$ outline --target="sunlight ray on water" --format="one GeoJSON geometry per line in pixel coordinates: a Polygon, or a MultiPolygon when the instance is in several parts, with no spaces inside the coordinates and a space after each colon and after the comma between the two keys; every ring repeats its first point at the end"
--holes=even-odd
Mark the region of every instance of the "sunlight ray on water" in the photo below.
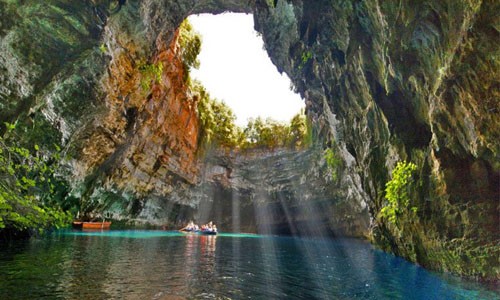
{"type": "Polygon", "coordinates": [[[278,192],[277,198],[282,208],[289,228],[290,228],[290,232],[292,236],[294,236],[298,233],[295,225],[293,222],[289,207],[288,206],[282,192],[278,192]]]}
{"type": "Polygon", "coordinates": [[[241,228],[240,209],[240,191],[237,189],[233,189],[231,197],[232,205],[231,207],[232,211],[231,217],[232,221],[232,232],[236,232],[237,233],[241,232],[241,228]]]}
{"type": "MultiPolygon", "coordinates": [[[[198,205],[197,211],[195,217],[195,221],[199,223],[200,226],[209,222],[210,221],[210,217],[213,211],[214,207],[214,200],[216,196],[216,192],[214,187],[209,184],[202,184],[201,191],[201,198],[198,205]]],[[[213,157],[215,155],[212,151],[208,151],[205,155],[205,161],[210,161],[213,157]]],[[[202,174],[201,182],[209,182],[207,172],[209,171],[205,170],[202,174]]]]}
{"type": "MultiPolygon", "coordinates": [[[[318,243],[323,243],[327,244],[330,239],[332,232],[335,236],[336,230],[326,221],[317,217],[324,215],[320,210],[322,208],[306,197],[313,191],[303,190],[304,186],[300,184],[300,178],[291,174],[289,169],[284,168],[282,172],[287,172],[286,178],[290,178],[290,182],[287,182],[292,193],[292,203],[289,202],[282,193],[278,193],[277,197],[287,220],[292,235],[297,236],[310,237],[316,242],[312,243],[306,243],[301,239],[295,240],[296,248],[300,251],[302,259],[304,262],[304,267],[312,280],[309,284],[316,290],[315,297],[328,300],[329,296],[326,292],[331,284],[341,279],[332,275],[341,271],[346,266],[333,264],[327,267],[327,263],[317,264],[318,257],[326,261],[333,260],[335,263],[335,257],[341,257],[346,265],[350,266],[353,273],[362,278],[361,274],[364,270],[358,268],[356,262],[357,257],[350,255],[349,249],[345,249],[342,244],[333,250],[326,247],[317,247],[318,243]],[[295,206],[297,216],[299,214],[299,222],[295,223],[291,220],[289,203],[295,206]],[[324,279],[325,274],[329,280],[324,279]],[[301,189],[297,189],[300,185],[301,189]]],[[[327,199],[328,195],[323,195],[327,199]]]]}
{"type": "MultiPolygon", "coordinates": [[[[275,239],[265,239],[263,240],[259,240],[259,245],[260,255],[263,259],[265,271],[264,273],[265,281],[273,290],[273,296],[277,298],[282,296],[280,277],[272,276],[272,274],[279,274],[279,264],[276,255],[275,239]]],[[[253,200],[257,224],[259,228],[259,231],[267,234],[272,234],[272,230],[271,225],[273,217],[268,205],[264,205],[271,202],[267,197],[268,193],[263,189],[264,183],[257,185],[262,189],[257,192],[257,199],[253,200]]]]}
{"type": "Polygon", "coordinates": [[[236,291],[240,289],[241,287],[241,283],[240,281],[242,277],[243,272],[243,266],[242,257],[241,250],[242,252],[241,245],[241,239],[233,239],[231,245],[232,250],[231,254],[237,259],[233,261],[231,266],[234,273],[234,274],[231,279],[234,283],[235,287],[234,290],[236,291]]]}
{"type": "Polygon", "coordinates": [[[337,239],[228,234],[212,236],[165,231],[115,230],[91,233],[65,230],[56,232],[41,239],[12,243],[0,251],[0,295],[2,300],[13,299],[142,299],[241,299],[245,298],[262,299],[464,299],[498,299],[499,294],[474,283],[456,277],[437,275],[404,260],[374,249],[366,242],[353,239],[337,239]]]}

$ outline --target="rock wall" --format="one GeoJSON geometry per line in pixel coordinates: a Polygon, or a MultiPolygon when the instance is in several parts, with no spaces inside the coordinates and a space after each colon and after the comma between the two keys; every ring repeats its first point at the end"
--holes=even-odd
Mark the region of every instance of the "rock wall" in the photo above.
{"type": "Polygon", "coordinates": [[[500,147],[498,137],[500,117],[498,95],[499,77],[498,16],[493,12],[499,9],[498,1],[456,1],[409,1],[372,1],[279,1],[258,3],[255,14],[256,26],[262,33],[268,52],[278,69],[290,75],[300,93],[305,97],[310,113],[344,155],[348,169],[362,177],[361,187],[369,196],[368,202],[372,217],[372,231],[374,242],[383,248],[428,267],[479,277],[499,278],[498,243],[500,184],[498,159],[500,147]],[[385,204],[384,189],[396,162],[401,160],[414,161],[418,169],[411,195],[411,205],[417,208],[417,215],[402,216],[398,226],[381,217],[379,212],[385,204]]]}
{"type": "Polygon", "coordinates": [[[91,136],[81,139],[83,146],[78,161],[85,164],[79,168],[87,175],[91,169],[90,180],[99,182],[89,184],[89,174],[85,177],[84,188],[89,191],[89,187],[96,186],[98,191],[102,186],[108,190],[114,189],[121,192],[129,192],[137,197],[169,194],[173,188],[173,183],[179,181],[188,184],[196,184],[198,171],[196,154],[198,146],[199,127],[196,98],[190,94],[185,67],[180,54],[177,30],[169,40],[158,40],[157,47],[151,56],[145,56],[141,47],[144,42],[139,33],[133,34],[123,33],[123,26],[129,25],[121,17],[107,24],[102,51],[111,57],[107,73],[102,79],[106,109],[92,125],[91,136]]]}
{"type": "MultiPolygon", "coordinates": [[[[499,278],[499,221],[500,177],[499,46],[499,2],[492,0],[395,1],[294,0],[128,1],[120,8],[115,1],[72,1],[58,0],[38,2],[0,0],[0,121],[22,120],[35,128],[48,128],[42,137],[48,145],[56,137],[72,158],[66,172],[74,187],[73,195],[85,199],[89,209],[127,212],[128,219],[152,216],[163,222],[179,215],[194,216],[196,207],[203,202],[191,197],[194,183],[203,186],[195,156],[197,123],[194,117],[195,102],[180,79],[184,77],[176,53],[176,31],[182,20],[192,13],[249,12],[254,13],[255,27],[262,35],[268,53],[280,72],[286,72],[307,103],[307,110],[327,147],[334,147],[344,160],[343,185],[355,203],[366,203],[371,216],[371,235],[375,244],[430,268],[490,279],[499,278]],[[411,191],[411,205],[418,209],[415,215],[403,216],[397,227],[378,213],[385,204],[384,188],[396,163],[401,160],[413,161],[418,167],[411,191]],[[164,68],[158,81],[152,73],[158,70],[159,61],[164,68]],[[156,215],[156,208],[163,208],[166,213],[156,215]]],[[[247,193],[255,198],[268,199],[267,189],[261,196],[255,191],[247,193]]],[[[212,187],[227,195],[232,190],[212,187]]],[[[237,169],[246,170],[236,158],[237,169]]]]}
{"type": "MultiPolygon", "coordinates": [[[[348,185],[349,176],[334,178],[332,171],[326,164],[321,147],[314,147],[307,150],[295,151],[283,149],[271,152],[262,150],[247,152],[210,152],[201,167],[200,182],[195,186],[182,189],[183,195],[173,192],[163,197],[150,197],[136,208],[138,212],[131,218],[130,207],[111,206],[105,212],[117,220],[121,219],[130,224],[142,226],[146,225],[171,229],[180,228],[191,220],[203,225],[212,220],[223,232],[242,232],[266,234],[288,234],[312,236],[335,236],[368,237],[370,220],[367,205],[358,194],[363,192],[341,187],[348,185]]],[[[109,198],[108,202],[115,201],[109,198]]]]}
{"type": "Polygon", "coordinates": [[[264,234],[275,234],[349,236],[365,237],[368,233],[369,216],[366,204],[357,193],[361,192],[342,187],[347,185],[348,176],[334,177],[323,156],[323,149],[316,147],[305,150],[297,151],[285,150],[267,151],[257,150],[249,152],[228,154],[220,153],[210,155],[205,162],[203,182],[196,190],[194,198],[199,199],[199,209],[194,218],[202,224],[211,220],[225,231],[242,232],[256,232],[264,234]]]}
{"type": "Polygon", "coordinates": [[[133,3],[121,8],[106,1],[48,1],[41,3],[27,3],[20,1],[0,2],[2,15],[1,58],[4,68],[1,73],[2,121],[12,121],[17,119],[41,128],[55,129],[41,134],[57,136],[48,140],[46,144],[55,142],[61,146],[71,159],[65,171],[73,187],[72,196],[83,200],[82,212],[99,211],[117,202],[134,213],[145,196],[152,197],[164,196],[180,185],[188,187],[197,182],[198,162],[196,157],[199,125],[196,110],[196,101],[188,90],[186,71],[180,53],[176,26],[166,35],[152,43],[144,34],[148,28],[143,24],[139,3],[133,3]]]}

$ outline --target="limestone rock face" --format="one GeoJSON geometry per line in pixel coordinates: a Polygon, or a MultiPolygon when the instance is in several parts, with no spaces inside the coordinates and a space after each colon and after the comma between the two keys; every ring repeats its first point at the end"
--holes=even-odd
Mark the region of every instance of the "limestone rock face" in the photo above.
{"type": "Polygon", "coordinates": [[[317,147],[311,149],[299,151],[279,150],[274,152],[264,151],[256,151],[227,155],[220,153],[210,156],[205,163],[202,185],[197,189],[195,198],[200,199],[199,210],[195,218],[201,222],[213,221],[226,231],[243,232],[256,232],[268,234],[320,235],[349,236],[366,236],[369,223],[369,216],[365,200],[348,188],[349,175],[335,180],[323,157],[323,150],[317,147]]]}
{"type": "MultiPolygon", "coordinates": [[[[350,200],[343,212],[354,209],[355,220],[363,220],[362,213],[365,204],[371,216],[370,232],[375,244],[430,268],[490,279],[499,278],[498,264],[500,177],[500,117],[499,2],[494,0],[393,1],[293,0],[154,0],[128,1],[120,8],[115,1],[86,0],[16,1],[0,0],[0,120],[12,122],[18,119],[35,129],[48,128],[40,137],[48,144],[55,138],[72,158],[65,171],[73,187],[72,195],[84,198],[89,208],[105,210],[119,218],[163,221],[200,216],[204,204],[218,201],[205,198],[199,189],[207,187],[221,194],[224,200],[239,194],[246,199],[240,205],[253,205],[256,212],[279,217],[274,224],[257,222],[255,218],[241,223],[265,230],[268,225],[281,231],[297,232],[301,221],[312,218],[322,224],[344,224],[331,215],[342,197],[350,200]],[[197,158],[198,122],[196,116],[196,102],[187,89],[179,56],[177,29],[186,16],[196,13],[220,13],[225,11],[253,13],[256,29],[261,33],[270,58],[280,72],[286,72],[307,103],[307,112],[327,146],[334,147],[344,159],[340,191],[331,187],[321,172],[322,151],[278,154],[270,158],[232,157],[226,165],[218,162],[202,164],[197,158]],[[413,161],[418,167],[410,190],[411,204],[418,211],[401,219],[397,226],[382,218],[379,213],[386,203],[384,189],[397,162],[402,160],[413,161]],[[313,199],[319,214],[301,214],[306,199],[313,199]],[[307,193],[299,197],[294,191],[295,178],[307,193]],[[325,205],[315,188],[331,195],[325,205]],[[273,164],[277,166],[259,174],[255,168],[273,164]],[[299,172],[319,172],[316,177],[292,173],[299,172]],[[317,159],[316,167],[299,166],[301,161],[309,161],[314,166],[317,159]],[[216,165],[220,166],[219,180],[205,175],[218,173],[216,165]],[[282,167],[291,173],[277,174],[274,170],[282,167]],[[298,208],[287,217],[286,207],[298,208]],[[254,206],[261,200],[270,204],[254,206]],[[283,176],[291,180],[281,184],[283,176]]],[[[363,225],[357,221],[341,230],[346,234],[361,234],[363,225]]],[[[219,217],[219,221],[236,229],[236,220],[219,217]]],[[[229,207],[217,204],[225,213],[229,207]]]]}
{"type": "Polygon", "coordinates": [[[416,3],[396,3],[389,1],[316,1],[312,3],[304,1],[278,1],[257,7],[255,15],[257,29],[261,31],[270,56],[279,69],[289,74],[308,104],[310,114],[317,116],[317,122],[337,144],[346,159],[348,169],[360,175],[362,188],[369,196],[368,204],[372,215],[372,232],[375,244],[429,267],[482,277],[499,277],[499,271],[492,265],[498,265],[499,191],[499,99],[498,16],[499,3],[494,1],[420,1],[416,3]],[[401,218],[398,225],[388,222],[378,213],[385,204],[384,189],[396,162],[401,160],[413,161],[418,167],[411,194],[411,205],[417,208],[416,215],[401,218]]]}
{"type": "MultiPolygon", "coordinates": [[[[199,125],[196,110],[197,103],[188,91],[185,70],[180,56],[177,33],[170,40],[159,42],[152,57],[148,60],[140,53],[145,50],[137,46],[144,40],[137,40],[140,36],[123,35],[117,28],[124,25],[121,20],[109,24],[104,44],[111,57],[108,72],[101,81],[105,96],[106,109],[93,124],[92,134],[84,140],[79,161],[85,163],[82,167],[84,174],[88,174],[88,170],[92,170],[98,181],[98,189],[103,185],[120,191],[129,192],[139,196],[155,194],[164,195],[171,192],[173,178],[191,184],[196,183],[198,170],[196,155],[198,144],[199,125]]],[[[83,184],[85,189],[91,187],[88,181],[83,184]]]]}
{"type": "Polygon", "coordinates": [[[180,55],[176,24],[171,26],[171,33],[151,42],[145,34],[149,28],[144,24],[139,3],[132,3],[126,7],[108,6],[108,1],[48,1],[38,4],[11,1],[0,2],[6,22],[2,23],[1,61],[6,70],[1,71],[2,121],[13,121],[17,118],[26,119],[36,127],[51,125],[59,139],[58,144],[65,146],[65,151],[72,158],[66,171],[74,189],[72,195],[82,199],[85,203],[83,210],[102,209],[120,200],[123,207],[130,207],[131,199],[168,195],[178,184],[190,186],[197,182],[198,166],[196,155],[198,144],[198,121],[195,100],[188,91],[184,67],[180,55]]]}

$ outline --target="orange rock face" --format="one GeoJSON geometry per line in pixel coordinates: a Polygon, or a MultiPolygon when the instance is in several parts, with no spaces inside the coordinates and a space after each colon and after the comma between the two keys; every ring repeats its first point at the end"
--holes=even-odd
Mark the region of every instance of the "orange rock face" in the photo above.
{"type": "Polygon", "coordinates": [[[171,192],[171,180],[178,180],[190,183],[196,183],[198,171],[196,154],[198,145],[199,122],[197,115],[197,104],[189,92],[185,74],[186,70],[179,54],[177,33],[170,43],[158,42],[156,54],[147,62],[139,56],[140,50],[133,43],[122,41],[117,37],[115,43],[124,47],[113,51],[108,73],[103,83],[106,94],[105,102],[108,109],[99,119],[94,120],[95,129],[86,142],[82,152],[85,172],[100,172],[101,179],[108,188],[116,188],[144,195],[152,192],[161,195],[171,192]]]}

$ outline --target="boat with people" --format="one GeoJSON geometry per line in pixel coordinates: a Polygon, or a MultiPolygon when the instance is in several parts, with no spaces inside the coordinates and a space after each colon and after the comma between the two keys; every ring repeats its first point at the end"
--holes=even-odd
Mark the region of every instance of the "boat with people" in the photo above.
{"type": "Polygon", "coordinates": [[[200,231],[200,229],[198,225],[194,224],[193,220],[192,222],[191,220],[184,228],[180,229],[179,230],[179,231],[187,233],[192,232],[196,232],[200,231]]]}
{"type": "Polygon", "coordinates": [[[217,235],[217,231],[205,230],[200,230],[199,233],[205,235],[217,235]]]}
{"type": "Polygon", "coordinates": [[[205,225],[199,226],[192,221],[191,221],[183,228],[178,230],[184,233],[195,233],[205,235],[217,235],[218,231],[216,225],[211,221],[205,225]]]}

